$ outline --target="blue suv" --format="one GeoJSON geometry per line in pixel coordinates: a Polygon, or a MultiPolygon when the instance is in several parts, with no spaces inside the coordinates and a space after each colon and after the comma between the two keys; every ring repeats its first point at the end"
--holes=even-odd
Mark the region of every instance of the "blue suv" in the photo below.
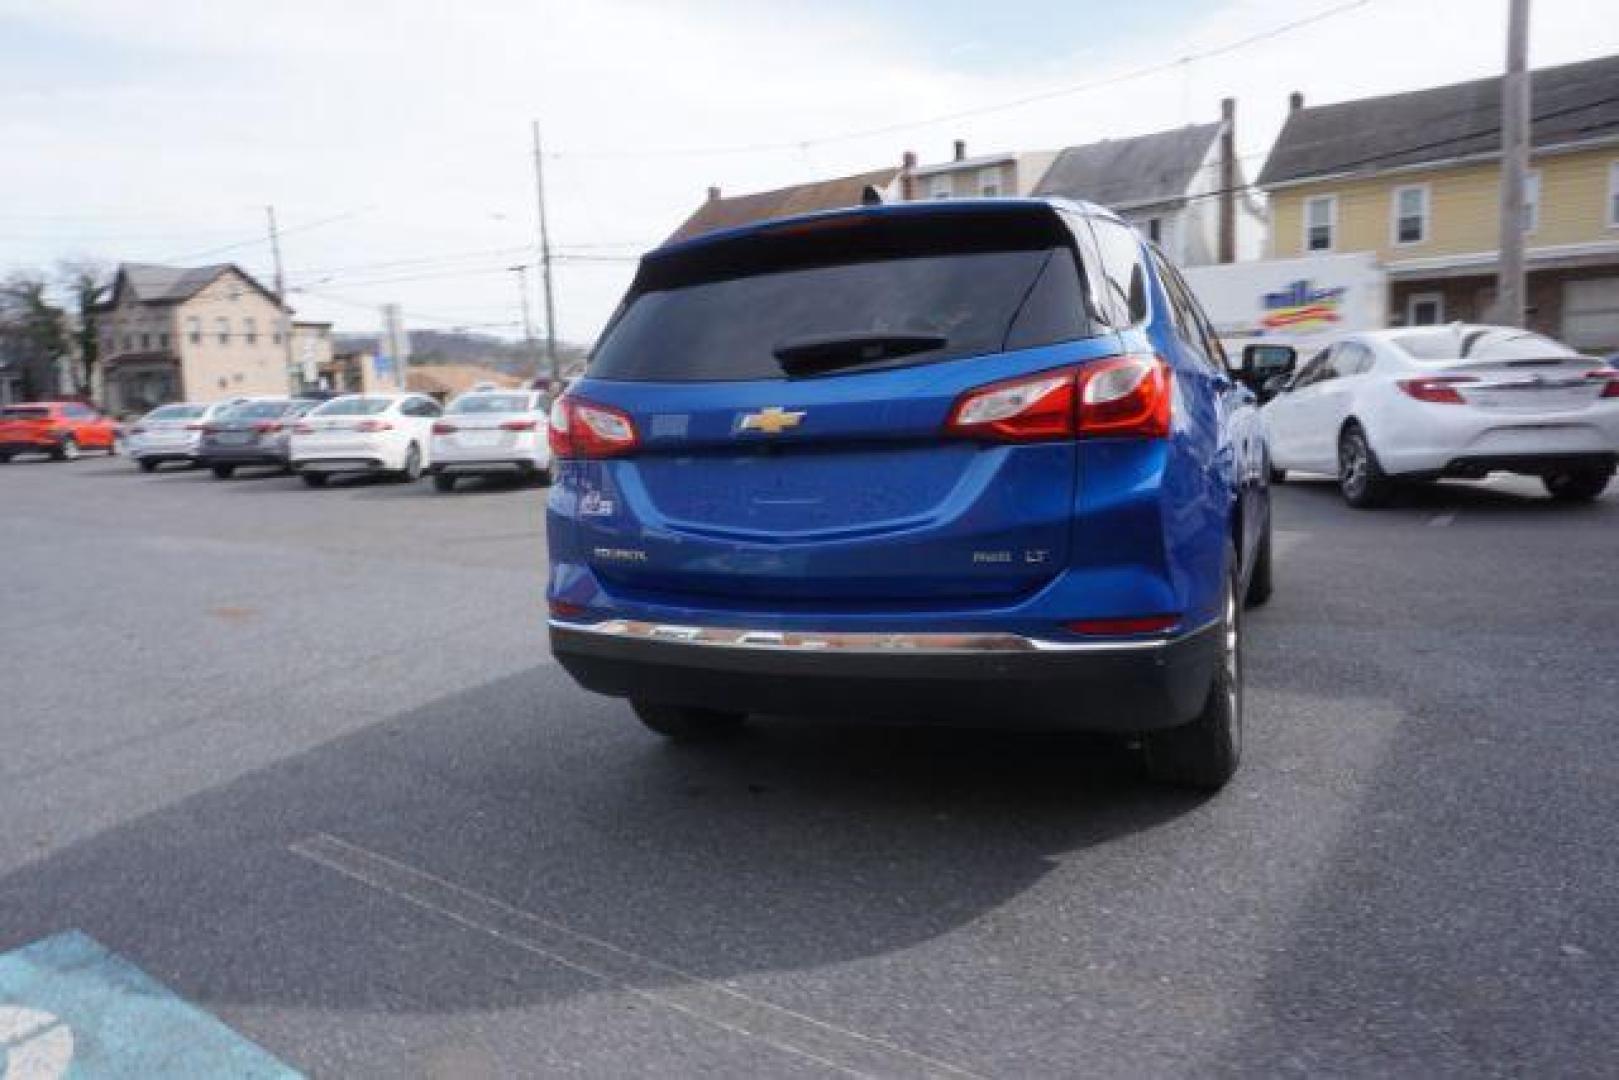
{"type": "Polygon", "coordinates": [[[751,713],[849,716],[1128,733],[1141,741],[1150,773],[1163,781],[1218,789],[1239,761],[1242,709],[1241,608],[1271,592],[1269,491],[1253,395],[1228,372],[1222,348],[1180,274],[1130,228],[1103,208],[1066,201],[1005,199],[883,205],[764,222],[665,246],[648,254],[580,379],[553,407],[550,436],[559,467],[548,505],[550,637],[554,656],[584,688],[629,699],[643,723],[667,737],[695,739],[730,733],[751,713]]]}

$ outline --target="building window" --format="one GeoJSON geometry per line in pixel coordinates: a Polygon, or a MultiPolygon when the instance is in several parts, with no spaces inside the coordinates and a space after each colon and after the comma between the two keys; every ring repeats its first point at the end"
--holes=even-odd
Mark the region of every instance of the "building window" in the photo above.
{"type": "Polygon", "coordinates": [[[227,317],[218,317],[216,320],[216,327],[219,344],[224,345],[228,344],[230,336],[229,321],[227,317]]]}
{"type": "Polygon", "coordinates": [[[1541,172],[1537,170],[1526,173],[1524,188],[1523,225],[1525,232],[1532,233],[1538,229],[1541,185],[1541,172]]]}
{"type": "Polygon", "coordinates": [[[244,342],[248,345],[255,345],[257,340],[256,320],[250,316],[243,319],[243,334],[244,342]]]}
{"type": "Polygon", "coordinates": [[[166,332],[160,332],[158,336],[159,348],[165,350],[169,348],[170,342],[170,335],[166,332]]]}
{"type": "Polygon", "coordinates": [[[1619,161],[1610,163],[1608,191],[1608,226],[1614,228],[1619,228],[1619,161]]]}
{"type": "Polygon", "coordinates": [[[1429,187],[1425,185],[1409,185],[1395,188],[1393,194],[1394,222],[1394,244],[1402,246],[1420,244],[1428,240],[1429,224],[1429,187]]]}
{"type": "Polygon", "coordinates": [[[202,338],[202,334],[200,318],[193,316],[186,319],[186,329],[189,342],[194,345],[201,344],[202,338]]]}
{"type": "Polygon", "coordinates": [[[980,170],[978,174],[978,192],[981,197],[996,197],[1001,194],[1000,171],[999,167],[988,167],[980,170]]]}
{"type": "Polygon", "coordinates": [[[1304,211],[1305,249],[1311,252],[1333,250],[1335,242],[1335,230],[1337,214],[1337,198],[1334,194],[1306,198],[1304,211]]]}
{"type": "Polygon", "coordinates": [[[1413,326],[1438,325],[1444,321],[1444,298],[1442,293],[1418,293],[1409,295],[1407,303],[1407,324],[1413,326]]]}
{"type": "Polygon", "coordinates": [[[126,351],[132,350],[134,346],[133,341],[133,335],[129,334],[125,334],[123,337],[123,349],[126,351]]]}
{"type": "Polygon", "coordinates": [[[951,178],[947,175],[936,175],[930,179],[930,199],[946,199],[952,196],[951,184],[951,178]]]}
{"type": "Polygon", "coordinates": [[[151,335],[147,332],[142,332],[140,335],[140,343],[142,350],[150,350],[151,335]]]}

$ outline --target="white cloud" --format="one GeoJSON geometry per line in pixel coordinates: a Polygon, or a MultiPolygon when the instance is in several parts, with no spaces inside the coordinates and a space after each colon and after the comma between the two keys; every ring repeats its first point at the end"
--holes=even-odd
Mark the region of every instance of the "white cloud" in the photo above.
{"type": "MultiPolygon", "coordinates": [[[[534,217],[527,120],[540,115],[550,147],[576,155],[547,161],[552,227],[561,245],[656,242],[682,219],[712,182],[733,193],[883,165],[911,147],[936,160],[959,135],[975,150],[1054,147],[1214,118],[1220,96],[1238,96],[1240,141],[1251,174],[1283,117],[1288,91],[1301,88],[1312,101],[1336,100],[1477,77],[1500,67],[1503,0],[1384,0],[1240,51],[1113,87],[896,134],[768,152],[707,157],[594,157],[589,154],[792,141],[933,116],[1103,78],[1193,53],[1308,15],[1294,0],[1233,0],[1148,35],[1108,36],[1103,4],[1095,25],[1025,13],[1023,34],[1048,36],[1046,60],[993,72],[983,47],[952,46],[930,56],[899,20],[855,17],[845,5],[593,2],[331,3],[124,3],[58,0],[48,7],[0,0],[0,19],[64,42],[62,56],[33,60],[27,85],[0,74],[0,268],[86,252],[112,260],[174,257],[257,236],[265,203],[275,202],[286,227],[361,210],[344,221],[287,235],[289,268],[334,268],[321,290],[349,303],[303,296],[302,311],[364,329],[376,323],[362,305],[396,300],[415,311],[476,323],[515,322],[516,292],[502,256],[364,270],[366,264],[530,244],[534,217]]],[[[1619,51],[1619,23],[1594,18],[1581,0],[1538,0],[1532,60],[1543,65],[1619,51]]],[[[570,262],[559,265],[559,324],[566,337],[592,336],[629,277],[628,263],[570,262]]],[[[218,255],[267,273],[268,251],[256,245],[218,255]]]]}

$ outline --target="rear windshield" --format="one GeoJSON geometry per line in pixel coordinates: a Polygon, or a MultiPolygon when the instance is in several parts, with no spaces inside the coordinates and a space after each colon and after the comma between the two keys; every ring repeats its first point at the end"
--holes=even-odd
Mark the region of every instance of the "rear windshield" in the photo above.
{"type": "Polygon", "coordinates": [[[393,399],[382,397],[354,397],[333,400],[312,411],[309,415],[328,416],[374,415],[384,412],[392,403],[393,399]]]}
{"type": "Polygon", "coordinates": [[[1466,358],[1491,360],[1544,359],[1580,356],[1577,351],[1555,340],[1533,332],[1509,327],[1486,327],[1458,325],[1402,333],[1392,336],[1390,340],[1414,359],[1422,361],[1448,361],[1466,358]]]}
{"type": "Polygon", "coordinates": [[[755,235],[650,258],[596,349],[588,369],[592,378],[637,381],[767,380],[787,377],[776,353],[787,343],[892,334],[935,343],[925,347],[909,344],[900,355],[836,366],[836,371],[870,371],[1047,344],[1088,335],[1079,272],[1066,232],[1054,217],[1000,214],[977,219],[964,215],[818,219],[801,235],[784,226],[782,235],[755,235]]]}
{"type": "Polygon", "coordinates": [[[162,406],[154,410],[145,417],[146,420],[157,421],[194,419],[202,416],[207,406],[195,405],[176,405],[162,406]]]}
{"type": "Polygon", "coordinates": [[[224,419],[272,419],[282,417],[294,404],[288,401],[262,401],[244,403],[227,409],[223,415],[224,419]]]}
{"type": "Polygon", "coordinates": [[[479,414],[521,412],[529,410],[529,399],[527,394],[476,394],[458,398],[450,404],[447,410],[447,414],[479,414]]]}
{"type": "Polygon", "coordinates": [[[7,407],[0,410],[0,419],[18,420],[33,419],[47,419],[50,415],[49,409],[41,407],[7,407]]]}

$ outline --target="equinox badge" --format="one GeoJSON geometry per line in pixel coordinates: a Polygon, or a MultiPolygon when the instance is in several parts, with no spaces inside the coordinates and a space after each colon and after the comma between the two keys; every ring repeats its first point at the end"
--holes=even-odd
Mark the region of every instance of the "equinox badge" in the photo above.
{"type": "Polygon", "coordinates": [[[745,414],[740,417],[738,425],[738,432],[757,431],[766,434],[777,434],[784,430],[798,426],[805,414],[803,410],[795,411],[788,411],[772,405],[755,413],[745,414]]]}

